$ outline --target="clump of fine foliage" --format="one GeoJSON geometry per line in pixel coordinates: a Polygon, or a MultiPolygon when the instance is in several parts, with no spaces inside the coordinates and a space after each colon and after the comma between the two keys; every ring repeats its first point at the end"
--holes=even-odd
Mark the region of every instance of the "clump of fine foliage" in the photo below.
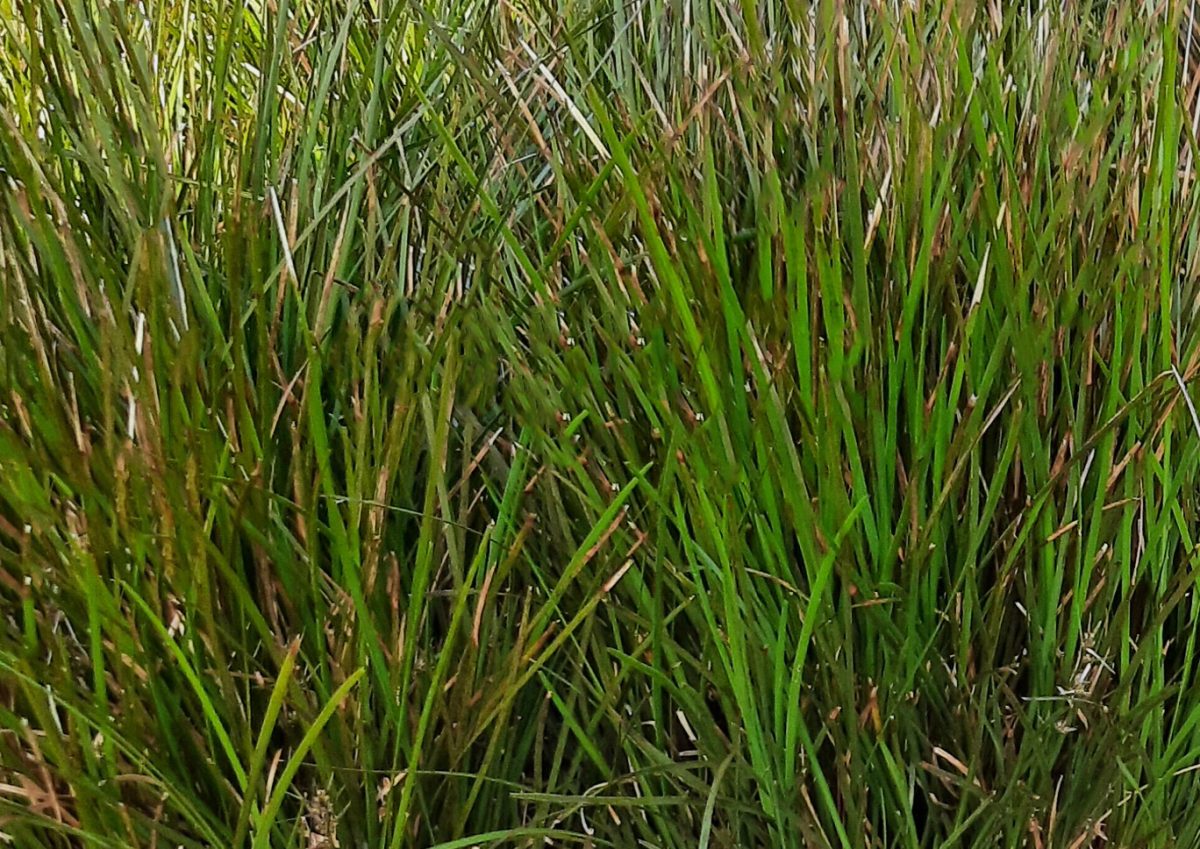
{"type": "Polygon", "coordinates": [[[1189,13],[1180,3],[716,0],[404,2],[397,0],[0,0],[0,830],[15,847],[392,849],[502,846],[1085,849],[1200,846],[1200,463],[1197,204],[1189,13]]]}

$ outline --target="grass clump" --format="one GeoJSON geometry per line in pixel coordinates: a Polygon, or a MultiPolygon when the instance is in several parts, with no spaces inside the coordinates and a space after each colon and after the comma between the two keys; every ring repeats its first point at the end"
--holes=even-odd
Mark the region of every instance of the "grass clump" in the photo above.
{"type": "Polygon", "coordinates": [[[0,0],[0,829],[16,847],[735,847],[1191,847],[1200,843],[1198,624],[1197,214],[1189,10],[1178,4],[647,0],[635,3],[154,0],[0,0]]]}

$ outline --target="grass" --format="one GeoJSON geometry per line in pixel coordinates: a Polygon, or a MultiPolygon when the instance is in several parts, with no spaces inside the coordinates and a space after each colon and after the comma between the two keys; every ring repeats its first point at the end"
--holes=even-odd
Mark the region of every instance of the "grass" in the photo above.
{"type": "Polygon", "coordinates": [[[15,847],[400,849],[502,846],[1141,849],[1200,844],[1200,564],[1197,276],[1200,254],[1190,11],[1181,4],[695,0],[399,3],[394,0],[154,0],[0,0],[0,829],[15,847]]]}

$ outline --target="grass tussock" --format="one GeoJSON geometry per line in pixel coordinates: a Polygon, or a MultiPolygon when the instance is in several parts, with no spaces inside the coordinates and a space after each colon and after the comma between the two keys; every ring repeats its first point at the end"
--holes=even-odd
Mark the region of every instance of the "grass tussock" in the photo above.
{"type": "Polygon", "coordinates": [[[400,3],[395,0],[0,0],[0,829],[16,847],[400,849],[498,846],[1085,849],[1200,845],[1200,690],[1198,329],[1194,15],[1183,4],[697,0],[400,3]]]}

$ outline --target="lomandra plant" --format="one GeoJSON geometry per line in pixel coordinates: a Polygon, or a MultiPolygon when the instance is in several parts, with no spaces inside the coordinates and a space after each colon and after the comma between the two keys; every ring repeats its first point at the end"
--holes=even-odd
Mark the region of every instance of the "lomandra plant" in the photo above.
{"type": "Polygon", "coordinates": [[[1183,3],[722,0],[403,2],[396,0],[0,0],[0,831],[13,846],[280,849],[525,846],[1137,849],[1200,846],[1199,501],[1196,143],[1194,14],[1183,3]]]}

